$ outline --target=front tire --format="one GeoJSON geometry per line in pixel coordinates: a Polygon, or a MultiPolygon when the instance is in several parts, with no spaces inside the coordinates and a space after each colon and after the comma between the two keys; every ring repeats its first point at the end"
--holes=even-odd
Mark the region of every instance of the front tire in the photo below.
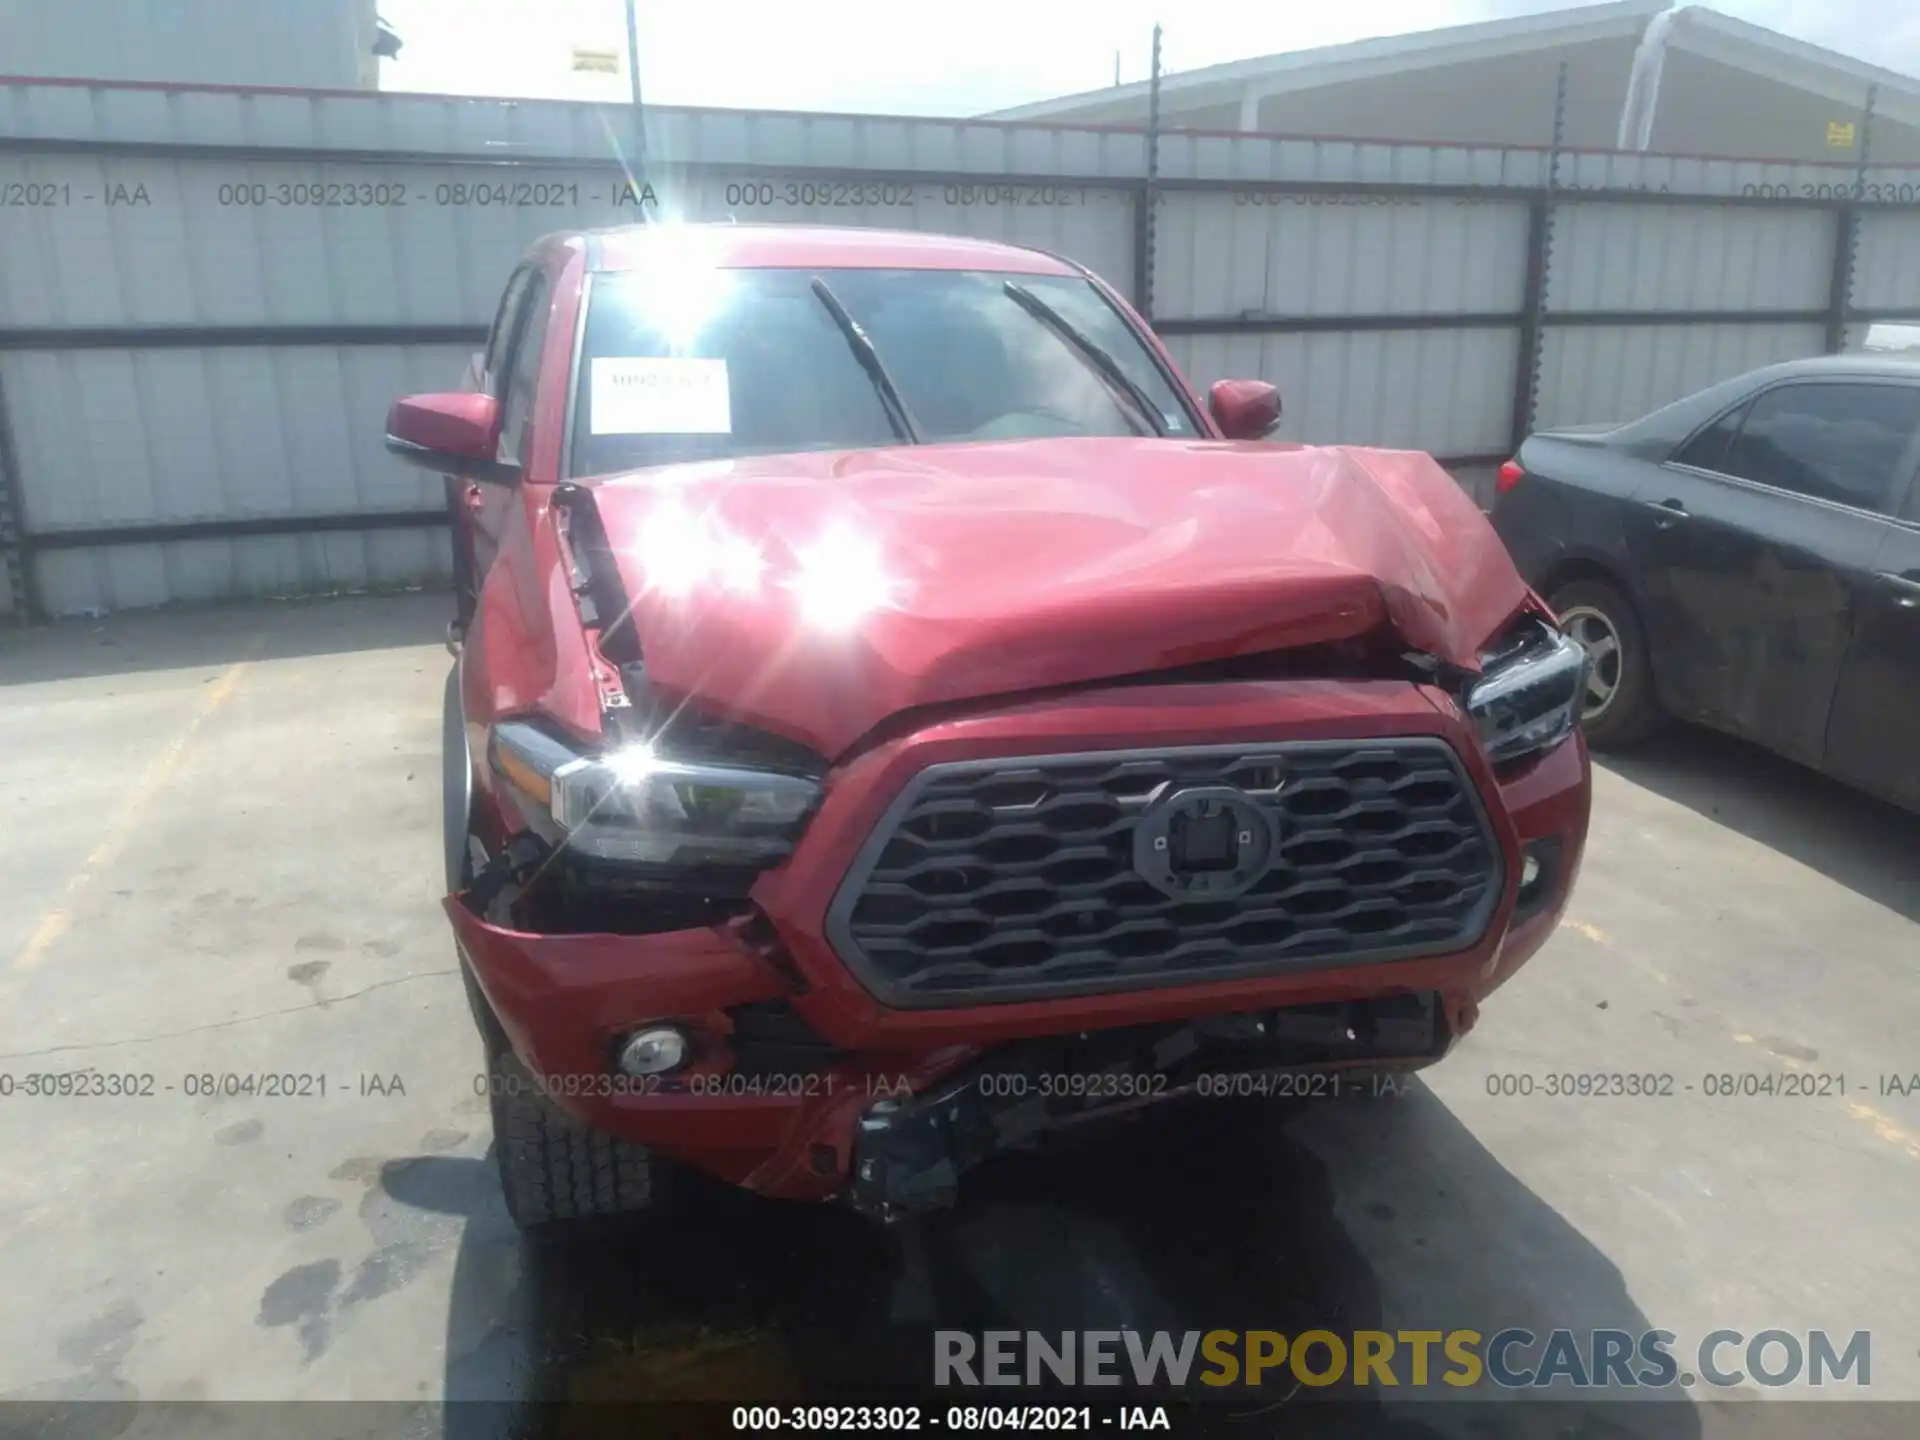
{"type": "Polygon", "coordinates": [[[1645,630],[1631,601],[1617,586],[1605,580],[1580,580],[1561,586],[1548,599],[1564,630],[1586,649],[1594,664],[1581,724],[1591,747],[1601,750],[1625,749],[1645,739],[1659,727],[1662,717],[1653,688],[1645,630]]]}
{"type": "Polygon", "coordinates": [[[489,1044],[489,1076],[496,1161],[509,1215],[524,1233],[549,1236],[583,1223],[635,1217],[657,1207],[661,1167],[647,1148],[586,1126],[564,1112],[541,1092],[528,1070],[507,1046],[489,1044]]]}
{"type": "MultiPolygon", "coordinates": [[[[472,867],[469,846],[472,782],[471,758],[466,736],[460,688],[460,666],[457,660],[448,673],[443,704],[442,770],[443,786],[443,844],[447,893],[460,893],[472,880],[472,867]]],[[[489,1045],[506,1043],[463,948],[455,943],[463,990],[476,1025],[489,1045]]]]}
{"type": "MultiPolygon", "coordinates": [[[[582,1125],[549,1100],[514,1053],[462,947],[456,944],[462,986],[486,1054],[496,1162],[509,1214],[521,1231],[546,1235],[581,1222],[635,1216],[655,1207],[660,1167],[647,1149],[582,1125]]],[[[447,680],[443,716],[443,814],[447,887],[451,893],[465,889],[473,877],[469,847],[472,771],[464,724],[457,662],[447,680]]]]}

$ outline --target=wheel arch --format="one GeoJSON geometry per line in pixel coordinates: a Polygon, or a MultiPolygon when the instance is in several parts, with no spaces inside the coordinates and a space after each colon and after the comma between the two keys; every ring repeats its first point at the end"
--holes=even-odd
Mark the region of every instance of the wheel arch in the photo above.
{"type": "MultiPolygon", "coordinates": [[[[473,800],[473,769],[460,689],[461,664],[456,659],[447,679],[443,709],[442,763],[443,837],[446,887],[450,894],[467,888],[471,859],[468,848],[473,800]]],[[[506,1033],[481,985],[470,959],[456,937],[455,942],[462,982],[474,1020],[490,1051],[509,1045],[506,1033]]]]}
{"type": "Polygon", "coordinates": [[[468,861],[467,838],[470,827],[473,785],[473,770],[465,724],[460,684],[461,668],[457,659],[448,674],[443,705],[442,761],[443,841],[446,887],[449,894],[465,887],[468,861]]]}
{"type": "Polygon", "coordinates": [[[1635,608],[1637,618],[1644,624],[1644,608],[1634,586],[1628,580],[1620,567],[1603,558],[1587,552],[1575,552],[1562,555],[1542,574],[1535,587],[1542,600],[1551,605],[1551,597],[1558,590],[1569,584],[1581,581],[1602,581],[1620,590],[1635,608]]]}

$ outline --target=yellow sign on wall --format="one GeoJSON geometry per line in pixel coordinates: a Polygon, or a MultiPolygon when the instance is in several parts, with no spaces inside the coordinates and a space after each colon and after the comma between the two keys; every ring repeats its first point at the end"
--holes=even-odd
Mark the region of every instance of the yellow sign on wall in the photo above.
{"type": "Polygon", "coordinates": [[[1826,135],[1826,143],[1829,148],[1852,148],[1855,143],[1856,125],[1852,122],[1829,121],[1827,126],[1826,135]]]}
{"type": "Polygon", "coordinates": [[[611,49],[572,47],[572,69],[577,72],[587,72],[617,74],[621,69],[619,52],[611,49]]]}

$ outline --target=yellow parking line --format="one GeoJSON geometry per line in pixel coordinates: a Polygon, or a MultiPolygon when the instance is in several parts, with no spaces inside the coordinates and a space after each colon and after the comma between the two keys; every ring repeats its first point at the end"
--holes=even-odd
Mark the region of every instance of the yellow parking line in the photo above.
{"type": "Polygon", "coordinates": [[[1610,944],[1610,937],[1598,926],[1584,920],[1568,918],[1562,921],[1564,928],[1570,929],[1595,943],[1605,945],[1610,944]]]}
{"type": "Polygon", "coordinates": [[[1920,1160],[1920,1136],[1906,1129],[1869,1105],[1849,1098],[1842,1103],[1850,1116],[1869,1125],[1878,1138],[1889,1144],[1902,1149],[1912,1158],[1920,1160]]]}
{"type": "Polygon", "coordinates": [[[248,648],[247,657],[231,666],[210,688],[196,714],[186,727],[152,760],[123,801],[111,825],[64,888],[58,903],[44,914],[13,963],[15,970],[28,970],[41,963],[73,923],[73,905],[97,873],[111,865],[118,858],[150,804],[177,769],[195,735],[207,721],[235,692],[261,642],[258,636],[248,648]]]}
{"type": "MultiPolygon", "coordinates": [[[[1906,1153],[1911,1158],[1920,1160],[1920,1135],[1902,1126],[1882,1112],[1860,1101],[1844,1097],[1837,1097],[1849,1117],[1868,1126],[1879,1140],[1906,1153]]],[[[1599,927],[1579,920],[1562,920],[1564,925],[1577,931],[1597,943],[1610,946],[1612,942],[1599,927]]],[[[1785,1068],[1797,1071],[1810,1071],[1813,1067],[1791,1056],[1779,1054],[1770,1049],[1769,1053],[1785,1068]]],[[[1759,1043],[1755,1036],[1748,1032],[1730,1031],[1728,1037],[1741,1046],[1756,1047],[1759,1043]]],[[[1669,977],[1642,961],[1644,968],[1663,984],[1671,984],[1669,977]]]]}
{"type": "MultiPolygon", "coordinates": [[[[1868,1125],[1879,1139],[1906,1152],[1911,1158],[1920,1159],[1920,1137],[1873,1107],[1855,1099],[1841,1098],[1842,1106],[1851,1118],[1868,1125]]],[[[1810,1072],[1815,1067],[1796,1058],[1775,1053],[1775,1058],[1788,1069],[1800,1072],[1810,1072]]],[[[1756,1045],[1755,1037],[1745,1033],[1735,1033],[1732,1037],[1736,1042],[1745,1045],[1756,1045]]]]}

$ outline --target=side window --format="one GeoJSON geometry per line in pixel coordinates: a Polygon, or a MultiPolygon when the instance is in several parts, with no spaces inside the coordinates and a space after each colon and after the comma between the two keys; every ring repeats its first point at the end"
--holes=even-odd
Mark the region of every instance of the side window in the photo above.
{"type": "Polygon", "coordinates": [[[1920,422],[1920,387],[1895,384],[1805,383],[1780,386],[1757,396],[1722,468],[1728,473],[1805,495],[1878,511],[1886,510],[1895,469],[1920,422]]]}
{"type": "Polygon", "coordinates": [[[498,394],[506,355],[519,314],[519,304],[533,270],[523,266],[513,273],[503,294],[485,350],[483,379],[489,393],[498,394]]]}
{"type": "Polygon", "coordinates": [[[1711,471],[1723,471],[1728,450],[1751,404],[1744,403],[1737,406],[1694,435],[1672,456],[1673,462],[1711,471]]]}
{"type": "Polygon", "coordinates": [[[499,455],[502,459],[524,462],[528,418],[532,407],[550,306],[549,286],[545,276],[537,270],[532,272],[525,288],[522,319],[507,362],[510,369],[503,383],[501,431],[499,455]]]}

